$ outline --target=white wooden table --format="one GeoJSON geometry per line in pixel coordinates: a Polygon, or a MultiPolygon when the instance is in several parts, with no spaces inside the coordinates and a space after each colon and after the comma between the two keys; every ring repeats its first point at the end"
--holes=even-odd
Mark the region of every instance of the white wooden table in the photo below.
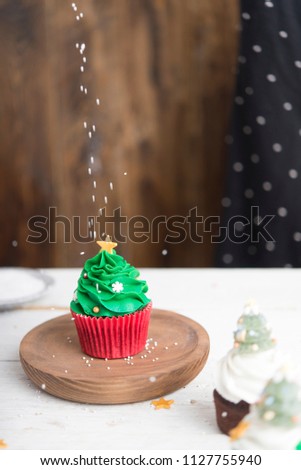
{"type": "Polygon", "coordinates": [[[86,405],[68,402],[54,397],[35,387],[27,378],[20,365],[18,354],[19,344],[24,335],[35,326],[56,316],[64,314],[64,310],[52,310],[41,307],[57,306],[66,307],[66,312],[81,269],[49,269],[45,271],[55,279],[55,283],[44,297],[32,304],[42,308],[0,312],[0,439],[4,439],[10,449],[70,449],[75,450],[150,449],[229,449],[228,439],[219,432],[216,425],[212,399],[213,381],[213,371],[217,360],[232,347],[232,333],[246,300],[254,297],[272,325],[280,347],[299,359],[301,355],[301,271],[297,269],[228,270],[208,269],[141,269],[141,277],[147,280],[150,288],[149,292],[155,307],[175,311],[196,320],[208,331],[211,342],[211,349],[206,368],[185,388],[177,391],[167,397],[175,401],[170,409],[157,410],[148,402],[125,405],[86,405]]]}

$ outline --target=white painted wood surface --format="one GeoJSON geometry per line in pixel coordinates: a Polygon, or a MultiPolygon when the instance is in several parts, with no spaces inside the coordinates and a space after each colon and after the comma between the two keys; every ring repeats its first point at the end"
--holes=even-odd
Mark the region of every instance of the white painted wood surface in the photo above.
{"type": "Polygon", "coordinates": [[[256,299],[262,311],[271,323],[280,347],[298,360],[301,354],[301,271],[297,269],[243,269],[239,270],[219,269],[141,269],[141,277],[148,281],[151,296],[155,307],[172,310],[196,320],[208,331],[211,341],[211,350],[207,365],[197,378],[186,387],[168,396],[175,401],[170,410],[155,410],[149,402],[126,405],[101,406],[76,404],[55,398],[32,385],[23,372],[18,357],[19,344],[24,335],[35,326],[49,319],[66,312],[81,269],[49,269],[45,271],[55,279],[55,283],[44,297],[30,305],[27,309],[0,312],[0,439],[4,439],[10,449],[69,449],[78,450],[101,449],[225,449],[229,447],[228,439],[218,431],[215,421],[212,393],[214,385],[213,374],[216,361],[232,347],[232,333],[246,300],[251,297],[256,299]],[[39,309],[31,310],[30,306],[67,307],[62,310],[39,309]]]}

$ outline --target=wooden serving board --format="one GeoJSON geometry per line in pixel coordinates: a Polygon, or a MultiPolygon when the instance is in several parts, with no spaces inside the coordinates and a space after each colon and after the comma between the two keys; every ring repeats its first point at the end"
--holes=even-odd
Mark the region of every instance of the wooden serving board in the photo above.
{"type": "Polygon", "coordinates": [[[23,339],[20,345],[20,359],[25,372],[30,379],[38,386],[50,394],[67,400],[84,403],[105,404],[113,404],[130,403],[152,399],[172,392],[186,385],[201,371],[205,364],[209,353],[209,336],[203,327],[189,318],[170,311],[152,309],[149,336],[146,347],[142,352],[129,359],[120,359],[108,360],[91,358],[82,352],[80,347],[75,326],[69,314],[52,319],[34,328],[23,339]]]}

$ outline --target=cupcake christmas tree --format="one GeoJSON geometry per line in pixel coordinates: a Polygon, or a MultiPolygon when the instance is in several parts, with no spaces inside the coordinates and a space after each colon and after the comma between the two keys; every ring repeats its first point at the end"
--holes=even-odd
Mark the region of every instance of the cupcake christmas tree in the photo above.
{"type": "Polygon", "coordinates": [[[239,449],[290,449],[301,450],[301,396],[300,389],[297,383],[287,378],[284,372],[280,371],[270,380],[265,388],[259,401],[251,408],[251,412],[233,429],[229,433],[230,437],[234,443],[232,448],[239,449]]]}
{"type": "Polygon", "coordinates": [[[257,306],[253,303],[250,303],[246,305],[243,315],[239,318],[236,331],[234,333],[234,346],[239,354],[247,353],[260,352],[268,350],[274,346],[275,341],[271,336],[271,329],[264,316],[258,312],[257,306]]]}

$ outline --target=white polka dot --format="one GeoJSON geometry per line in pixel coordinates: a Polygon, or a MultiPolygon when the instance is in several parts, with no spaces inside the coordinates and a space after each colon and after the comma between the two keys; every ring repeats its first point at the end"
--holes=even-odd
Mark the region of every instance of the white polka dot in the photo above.
{"type": "Polygon", "coordinates": [[[162,255],[165,256],[169,253],[168,252],[167,249],[163,249],[162,251],[162,255]]]}
{"type": "Polygon", "coordinates": [[[258,116],[257,115],[256,120],[259,125],[265,125],[266,123],[266,119],[262,116],[258,116]]]}
{"type": "Polygon", "coordinates": [[[286,102],[283,104],[283,108],[288,111],[291,111],[293,108],[292,104],[288,102],[286,102]]]}
{"type": "Polygon", "coordinates": [[[226,144],[230,145],[233,143],[233,139],[234,140],[232,135],[226,135],[224,140],[226,144]]]}
{"type": "Polygon", "coordinates": [[[265,7],[266,6],[270,8],[274,7],[274,4],[270,1],[266,1],[265,3],[265,7]]]}
{"type": "Polygon", "coordinates": [[[262,52],[262,50],[261,46],[257,45],[255,45],[251,48],[255,51],[254,52],[258,53],[262,52]]]}
{"type": "Polygon", "coordinates": [[[247,250],[248,254],[253,255],[255,255],[257,251],[257,247],[256,247],[252,245],[250,246],[249,246],[247,250]]]}
{"type": "Polygon", "coordinates": [[[227,197],[224,197],[223,199],[222,197],[221,204],[224,207],[230,207],[231,205],[231,199],[227,197]]]}
{"type": "Polygon", "coordinates": [[[273,74],[268,74],[267,77],[266,77],[268,81],[272,82],[276,82],[276,80],[277,80],[275,75],[273,74]]]}
{"type": "Polygon", "coordinates": [[[233,256],[230,254],[225,254],[222,259],[224,260],[222,261],[226,264],[231,264],[233,260],[233,256]]]}
{"type": "Polygon", "coordinates": [[[265,246],[266,250],[271,252],[272,251],[276,250],[275,249],[275,242],[269,241],[268,241],[265,246]]]}
{"type": "Polygon", "coordinates": [[[301,240],[301,233],[299,232],[295,232],[293,235],[293,239],[298,242],[300,242],[301,240]]]}
{"type": "Polygon", "coordinates": [[[277,209],[279,210],[277,211],[279,216],[282,217],[288,216],[287,215],[287,209],[285,207],[281,207],[277,209]]]}
{"type": "Polygon", "coordinates": [[[274,152],[278,153],[282,151],[282,145],[278,143],[274,143],[272,147],[274,151],[274,152]]]}
{"type": "Polygon", "coordinates": [[[297,68],[301,68],[301,60],[296,60],[294,63],[294,64],[297,68]]]}
{"type": "Polygon", "coordinates": [[[249,20],[251,19],[251,15],[247,12],[243,12],[242,15],[241,15],[244,20],[249,20]]]}
{"type": "Polygon", "coordinates": [[[252,133],[252,130],[250,126],[244,126],[242,130],[244,134],[249,135],[252,133]]]}
{"type": "Polygon", "coordinates": [[[235,162],[233,165],[233,170],[237,172],[239,172],[243,171],[243,167],[244,168],[242,163],[240,162],[235,162]]]}
{"type": "Polygon", "coordinates": [[[254,91],[253,88],[249,87],[246,87],[245,90],[246,94],[249,95],[253,95],[254,91]]]}
{"type": "Polygon", "coordinates": [[[271,191],[272,187],[272,184],[270,182],[266,181],[265,181],[262,186],[265,191],[271,191]]]}
{"type": "Polygon", "coordinates": [[[244,56],[238,56],[238,59],[237,59],[240,64],[245,64],[247,60],[246,59],[244,56]]]}
{"type": "Polygon", "coordinates": [[[257,164],[258,162],[259,164],[260,158],[257,154],[252,154],[250,158],[252,162],[253,163],[257,164]]]}
{"type": "Polygon", "coordinates": [[[298,177],[298,171],[294,169],[290,169],[288,173],[290,178],[295,179],[298,177]]]}
{"type": "Polygon", "coordinates": [[[279,33],[280,37],[285,38],[289,37],[288,36],[288,33],[286,31],[283,30],[279,31],[279,33]]]}
{"type": "Polygon", "coordinates": [[[253,190],[248,188],[249,189],[246,189],[244,193],[245,197],[249,199],[253,198],[254,195],[254,191],[253,190]]]}
{"type": "Polygon", "coordinates": [[[240,96],[236,96],[234,100],[236,104],[240,105],[244,104],[244,99],[240,96]]]}

